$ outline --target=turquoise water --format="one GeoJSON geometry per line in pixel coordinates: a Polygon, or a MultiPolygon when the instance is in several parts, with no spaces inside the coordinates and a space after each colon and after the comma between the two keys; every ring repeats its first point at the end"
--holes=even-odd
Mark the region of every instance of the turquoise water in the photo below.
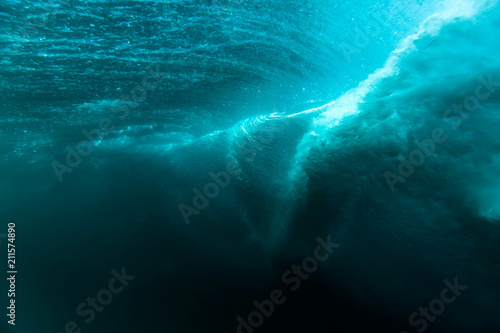
{"type": "MultiPolygon", "coordinates": [[[[237,332],[237,318],[253,311],[252,300],[263,299],[282,284],[281,275],[289,266],[313,254],[317,237],[331,236],[340,247],[286,304],[255,331],[368,332],[496,332],[499,326],[500,191],[499,186],[500,143],[497,136],[500,87],[500,10],[496,1],[276,1],[198,1],[91,1],[57,2],[5,1],[0,7],[0,90],[1,218],[17,220],[19,261],[23,263],[19,283],[18,332],[59,332],[70,319],[89,332],[237,332]],[[74,313],[78,303],[107,284],[111,270],[125,267],[138,277],[91,325],[74,313]],[[455,279],[469,287],[434,321],[415,323],[409,317],[441,294],[444,279],[455,279]]],[[[4,320],[0,325],[7,333],[11,328],[4,320]]]]}

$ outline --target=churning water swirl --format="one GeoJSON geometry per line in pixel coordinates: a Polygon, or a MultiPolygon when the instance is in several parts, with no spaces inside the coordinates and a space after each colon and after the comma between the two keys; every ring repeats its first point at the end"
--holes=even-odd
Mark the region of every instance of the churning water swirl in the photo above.
{"type": "Polygon", "coordinates": [[[5,1],[0,6],[0,150],[2,157],[0,184],[0,236],[6,235],[8,221],[16,221],[18,262],[16,328],[5,315],[0,325],[5,332],[287,332],[498,332],[500,301],[500,140],[496,131],[500,126],[500,6],[494,0],[284,1],[239,0],[131,1],[5,1]],[[123,269],[136,277],[107,303],[100,289],[115,290],[110,279],[123,269]],[[87,302],[97,294],[97,308],[87,302]],[[322,262],[320,252],[330,257],[322,262]]]}

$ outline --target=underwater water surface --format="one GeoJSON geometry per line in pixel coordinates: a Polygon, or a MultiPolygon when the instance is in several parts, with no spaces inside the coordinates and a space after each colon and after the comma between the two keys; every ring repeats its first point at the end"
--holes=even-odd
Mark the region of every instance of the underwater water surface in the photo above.
{"type": "Polygon", "coordinates": [[[9,292],[12,281],[3,279],[0,332],[127,332],[136,333],[163,332],[326,332],[460,332],[497,333],[500,328],[500,143],[500,8],[496,0],[283,1],[237,0],[136,1],[3,1],[0,5],[0,244],[4,273],[9,278],[8,243],[16,246],[15,296],[9,292]],[[8,307],[15,298],[15,317],[8,307]],[[15,242],[9,228],[15,222],[15,242]]]}

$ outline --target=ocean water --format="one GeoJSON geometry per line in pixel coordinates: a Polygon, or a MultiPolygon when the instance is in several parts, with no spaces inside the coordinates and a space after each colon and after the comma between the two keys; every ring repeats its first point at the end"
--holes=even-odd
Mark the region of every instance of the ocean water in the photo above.
{"type": "Polygon", "coordinates": [[[496,131],[500,124],[500,6],[493,0],[402,1],[315,1],[205,0],[179,1],[4,1],[0,5],[0,153],[0,241],[7,273],[8,222],[16,222],[16,324],[9,323],[9,283],[3,282],[1,332],[235,332],[242,333],[265,332],[498,332],[500,301],[500,140],[496,131]]]}

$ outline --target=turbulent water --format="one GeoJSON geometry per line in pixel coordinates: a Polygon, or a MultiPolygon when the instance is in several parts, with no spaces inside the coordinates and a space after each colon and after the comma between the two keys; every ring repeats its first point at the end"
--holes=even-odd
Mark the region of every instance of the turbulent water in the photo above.
{"type": "Polygon", "coordinates": [[[16,220],[18,267],[16,328],[3,319],[0,325],[6,332],[63,332],[68,321],[75,321],[83,332],[250,332],[238,327],[238,315],[246,319],[254,309],[253,300],[264,300],[275,288],[288,289],[281,276],[291,265],[313,255],[319,237],[341,244],[321,266],[254,332],[498,332],[500,301],[500,141],[496,131],[500,124],[500,8],[496,1],[476,0],[367,2],[323,0],[291,1],[216,0],[170,1],[4,1],[0,6],[0,95],[1,105],[0,134],[1,170],[0,215],[6,234],[8,221],[16,220]],[[121,266],[137,278],[88,324],[75,310],[81,301],[98,293],[121,266]],[[468,286],[432,320],[411,315],[441,297],[446,280],[468,286]]]}

